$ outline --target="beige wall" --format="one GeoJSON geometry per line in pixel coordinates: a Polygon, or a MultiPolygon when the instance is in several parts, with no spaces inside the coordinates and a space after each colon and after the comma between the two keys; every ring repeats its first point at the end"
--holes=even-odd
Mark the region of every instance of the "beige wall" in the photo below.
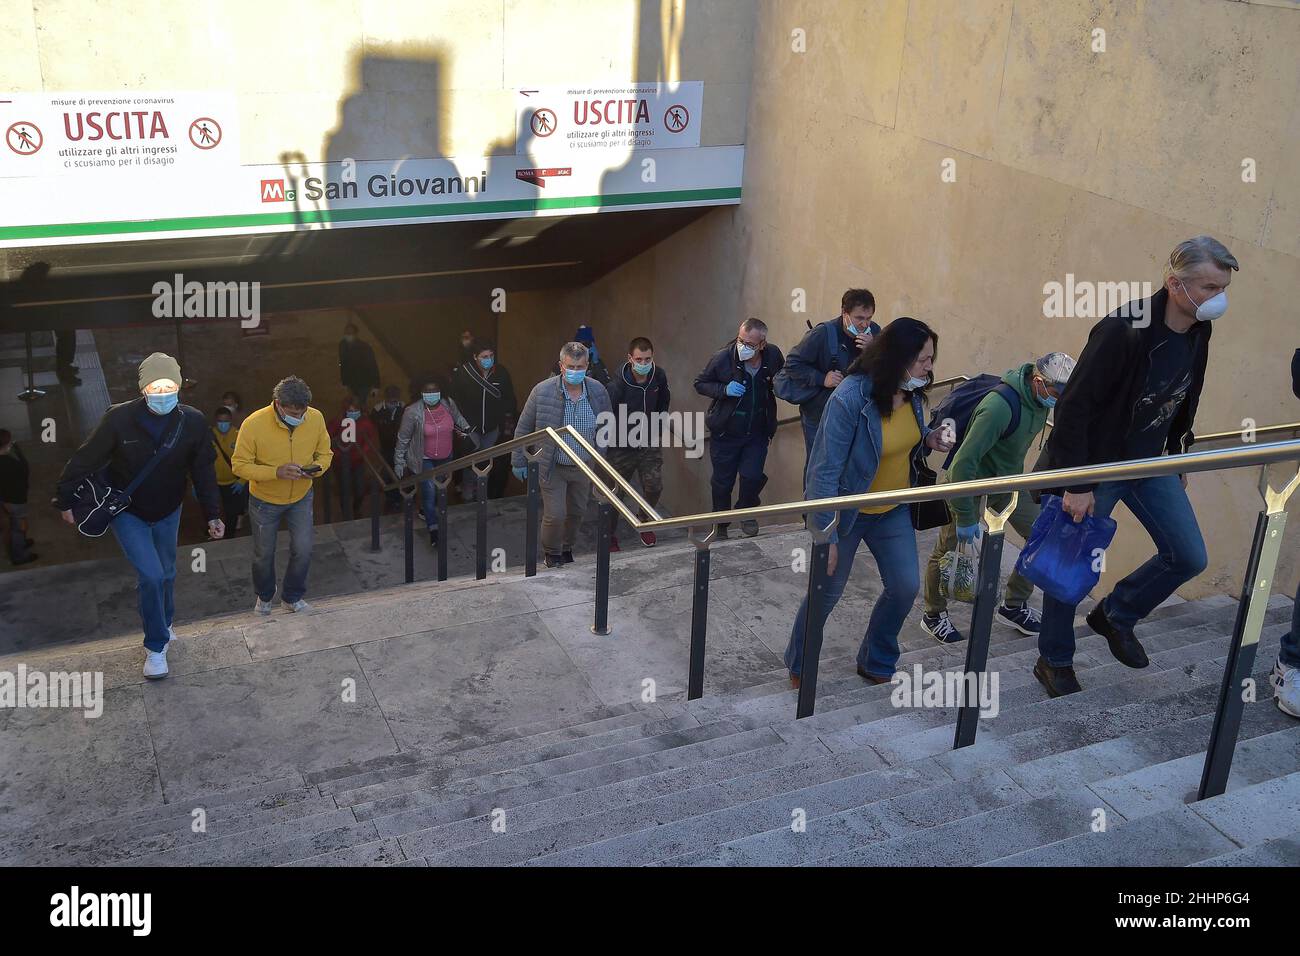
{"type": "Polygon", "coordinates": [[[52,0],[14,5],[0,21],[0,88],[22,91],[185,90],[235,90],[239,107],[242,163],[279,163],[283,154],[305,161],[441,156],[468,157],[515,151],[515,89],[541,85],[694,80],[705,81],[701,145],[743,144],[751,68],[753,0],[717,0],[689,7],[685,0],[314,0],[310,4],[238,0],[173,3],[162,0],[52,0]],[[681,68],[684,54],[692,54],[693,73],[681,68]]]}
{"type": "MultiPolygon", "coordinates": [[[[881,320],[911,313],[934,324],[942,338],[939,374],[1002,369],[1053,348],[1079,354],[1093,320],[1043,318],[1043,284],[1076,278],[1160,282],[1161,263],[1178,240],[1208,232],[1225,242],[1242,263],[1230,289],[1231,309],[1216,327],[1198,431],[1300,419],[1289,385],[1289,359],[1300,342],[1300,183],[1293,160],[1300,148],[1300,94],[1294,54],[1300,47],[1300,10],[1286,4],[1193,0],[1091,2],[1000,0],[767,0],[759,5],[742,206],[714,212],[600,281],[553,302],[559,325],[592,322],[607,354],[638,332],[654,338],[680,404],[705,407],[689,386],[695,373],[746,313],[764,317],[783,350],[798,340],[806,317],[791,312],[792,290],[805,289],[813,322],[835,313],[842,289],[863,283],[875,291],[881,320]],[[1106,30],[1107,53],[1091,52],[1092,29],[1106,30]],[[941,162],[956,160],[956,183],[940,182],[941,162]],[[1256,160],[1258,182],[1242,182],[1242,160],[1256,160]],[[806,31],[806,53],[790,49],[795,29],[806,31]]],[[[1211,569],[1183,593],[1237,592],[1259,502],[1253,471],[1192,476],[1191,493],[1210,549],[1211,569]]],[[[769,456],[768,502],[798,497],[803,456],[797,427],[785,429],[769,456]]],[[[678,513],[708,504],[707,468],[670,469],[668,501],[678,513]]],[[[1122,508],[1122,528],[1107,571],[1112,580],[1151,554],[1151,543],[1122,508]]],[[[1299,529],[1292,525],[1285,544],[1279,590],[1295,591],[1299,529]]]]}

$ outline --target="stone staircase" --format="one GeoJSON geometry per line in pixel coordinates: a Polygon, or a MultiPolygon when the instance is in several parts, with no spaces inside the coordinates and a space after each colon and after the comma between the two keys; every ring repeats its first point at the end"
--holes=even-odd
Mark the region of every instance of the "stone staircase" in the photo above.
{"type": "MultiPolygon", "coordinates": [[[[625,626],[620,640],[620,600],[674,606],[672,647],[681,651],[680,668],[659,683],[654,703],[633,694],[576,704],[526,724],[490,726],[478,723],[473,686],[458,690],[457,731],[401,746],[401,713],[386,713],[399,746],[391,751],[323,763],[309,746],[296,767],[250,782],[233,776],[228,787],[164,786],[161,801],[115,810],[58,814],[57,792],[41,791],[54,805],[35,823],[0,813],[0,863],[29,865],[1295,865],[1300,862],[1300,723],[1276,709],[1268,678],[1292,603],[1276,595],[1270,604],[1254,669],[1258,699],[1246,706],[1227,794],[1196,804],[1195,797],[1237,604],[1227,597],[1175,603],[1157,610],[1138,630],[1152,664],[1141,671],[1123,667],[1110,656],[1104,640],[1079,626],[1076,664],[1084,692],[1051,701],[1031,675],[1036,640],[995,627],[988,668],[999,676],[998,715],[981,721],[975,746],[951,750],[956,712],[944,707],[898,708],[891,685],[869,686],[852,672],[861,616],[836,612],[847,628],[828,628],[815,715],[794,720],[795,698],[773,648],[784,644],[794,609],[786,607],[784,632],[770,614],[733,595],[784,587],[773,603],[787,605],[798,592],[785,557],[806,538],[795,529],[715,545],[709,674],[705,698],[688,702],[683,694],[691,551],[679,543],[615,556],[611,620],[616,634],[564,646],[589,683],[613,680],[586,656],[592,647],[609,656],[609,673],[654,671],[644,660],[633,664],[612,659],[644,652],[625,626]],[[713,624],[731,614],[764,640],[747,653],[743,645],[714,641],[713,624]]],[[[355,648],[363,666],[365,641],[401,641],[402,606],[444,607],[451,628],[483,606],[488,627],[475,633],[500,632],[525,594],[553,631],[557,622],[590,620],[591,559],[535,578],[501,574],[485,582],[454,580],[323,600],[307,628],[291,618],[239,625],[252,665],[243,665],[196,651],[226,633],[216,626],[196,626],[183,634],[173,678],[144,687],[124,667],[116,679],[121,690],[145,693],[146,704],[168,684],[257,665],[259,654],[281,645],[266,665],[290,666],[301,655],[355,648]]],[[[960,669],[965,645],[939,646],[909,622],[899,669],[960,669]]],[[[846,592],[846,603],[870,593],[871,561],[846,592]]],[[[96,653],[136,657],[136,648],[116,645],[96,653]]],[[[546,696],[547,679],[528,684],[521,692],[546,696]]],[[[382,669],[365,665],[366,673],[380,685],[382,669]]],[[[61,661],[94,649],[63,650],[61,661]]]]}

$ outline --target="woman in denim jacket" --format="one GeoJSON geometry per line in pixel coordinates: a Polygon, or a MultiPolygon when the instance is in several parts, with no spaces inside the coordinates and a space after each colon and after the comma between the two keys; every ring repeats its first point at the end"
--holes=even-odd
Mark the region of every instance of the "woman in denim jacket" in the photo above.
{"type": "MultiPolygon", "coordinates": [[[[909,487],[915,482],[916,462],[931,450],[947,451],[951,447],[941,431],[928,429],[923,416],[923,392],[933,380],[932,369],[937,349],[937,336],[925,323],[907,316],[892,321],[855,360],[826,405],[807,464],[805,500],[813,500],[909,487]]],[[[857,657],[857,674],[875,684],[890,680],[899,656],[897,637],[919,589],[919,562],[909,506],[898,505],[813,513],[810,518],[816,528],[831,527],[827,583],[822,604],[823,623],[842,596],[859,544],[865,542],[876,560],[884,590],[875,603],[857,657]]],[[[799,687],[807,606],[806,597],[797,615],[784,657],[794,686],[799,687]]]]}

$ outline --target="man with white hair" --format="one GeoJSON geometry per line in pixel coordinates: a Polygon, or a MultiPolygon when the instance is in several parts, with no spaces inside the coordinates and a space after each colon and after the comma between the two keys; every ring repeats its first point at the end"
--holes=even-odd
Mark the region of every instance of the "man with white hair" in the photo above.
{"type": "MultiPolygon", "coordinates": [[[[959,443],[949,456],[944,480],[952,482],[993,478],[1023,472],[1025,457],[1034,440],[1043,432],[1048,414],[1059,398],[1075,366],[1075,360],[1064,352],[1052,352],[1009,371],[990,388],[991,375],[959,387],[935,411],[934,427],[941,427],[946,408],[959,408],[964,390],[973,392],[965,407],[975,406],[960,428],[959,443]]],[[[943,644],[965,639],[948,617],[946,599],[940,588],[940,559],[959,543],[973,543],[980,529],[979,503],[971,496],[948,501],[952,521],[941,530],[928,562],[924,584],[924,610],[920,626],[943,644]]],[[[1027,603],[1034,586],[1016,571],[1007,580],[1004,598],[995,615],[996,620],[1029,636],[1039,633],[1040,615],[1027,603]]],[[[1009,524],[1026,539],[1040,510],[1029,494],[1020,494],[1009,524]]],[[[1009,504],[1009,494],[991,497],[989,506],[999,511],[1009,504]]]]}
{"type": "MultiPolygon", "coordinates": [[[[597,423],[600,415],[612,413],[609,393],[602,384],[589,376],[590,356],[588,346],[573,340],[562,347],[559,357],[559,374],[551,376],[534,386],[519,418],[515,433],[522,435],[549,427],[558,429],[571,424],[592,447],[604,454],[605,450],[597,441],[597,423]]],[[[544,441],[538,461],[543,510],[541,540],[546,568],[555,568],[574,560],[572,553],[578,529],[589,501],[592,486],[574,459],[588,462],[591,456],[567,435],[563,449],[544,441]]],[[[526,459],[521,448],[512,453],[513,472],[521,481],[526,479],[526,459]]]]}
{"type": "Polygon", "coordinates": [[[109,527],[137,572],[138,607],[142,623],[146,653],[143,675],[151,680],[167,676],[166,649],[173,638],[174,587],[180,514],[189,478],[207,518],[209,536],[215,540],[223,536],[222,506],[214,469],[215,452],[206,418],[199,409],[178,403],[182,373],[174,357],[155,352],[139,365],[138,381],[141,398],[109,407],[85,443],[74,453],[59,478],[54,503],[67,523],[74,524],[72,508],[78,484],[105,468],[107,481],[115,490],[126,490],[154,457],[158,457],[131,496],[131,505],[113,518],[109,527]]]}
{"type": "MultiPolygon", "coordinates": [[[[1239,263],[1223,244],[1207,235],[1180,242],[1165,262],[1163,287],[1148,299],[1126,304],[1094,326],[1056,411],[1053,428],[1039,469],[1077,468],[1095,464],[1151,458],[1188,450],[1207,363],[1212,322],[1227,312],[1227,288],[1239,263]]],[[[1086,617],[1089,627],[1106,638],[1113,656],[1128,667],[1144,668],[1150,661],[1133,631],[1137,623],[1207,566],[1206,548],[1186,491],[1186,476],[1164,475],[1136,479],[1076,484],[1064,490],[1061,506],[1076,522],[1091,514],[1107,516],[1121,500],[1152,537],[1158,553],[1119,582],[1086,617]]],[[[1075,608],[1045,595],[1035,675],[1053,697],[1081,690],[1073,669],[1075,608]]]]}

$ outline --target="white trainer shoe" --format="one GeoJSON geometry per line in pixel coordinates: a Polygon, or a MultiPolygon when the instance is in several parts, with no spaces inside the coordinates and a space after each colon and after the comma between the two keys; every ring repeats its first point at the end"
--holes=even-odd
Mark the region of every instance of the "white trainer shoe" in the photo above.
{"type": "Polygon", "coordinates": [[[270,600],[264,600],[259,597],[256,602],[255,607],[255,612],[268,617],[272,611],[272,604],[270,600]]]}
{"type": "Polygon", "coordinates": [[[178,639],[178,636],[171,625],[169,625],[168,630],[168,644],[178,639]]]}
{"type": "Polygon", "coordinates": [[[1271,675],[1270,680],[1275,690],[1275,700],[1279,709],[1291,716],[1300,718],[1300,668],[1292,667],[1285,665],[1278,659],[1271,675]]]}
{"type": "Polygon", "coordinates": [[[143,677],[150,679],[158,679],[168,676],[168,667],[165,647],[163,651],[147,651],[143,669],[143,677]]]}
{"type": "Polygon", "coordinates": [[[303,599],[301,599],[291,604],[282,600],[281,607],[288,611],[300,613],[311,611],[311,605],[303,599]]]}

